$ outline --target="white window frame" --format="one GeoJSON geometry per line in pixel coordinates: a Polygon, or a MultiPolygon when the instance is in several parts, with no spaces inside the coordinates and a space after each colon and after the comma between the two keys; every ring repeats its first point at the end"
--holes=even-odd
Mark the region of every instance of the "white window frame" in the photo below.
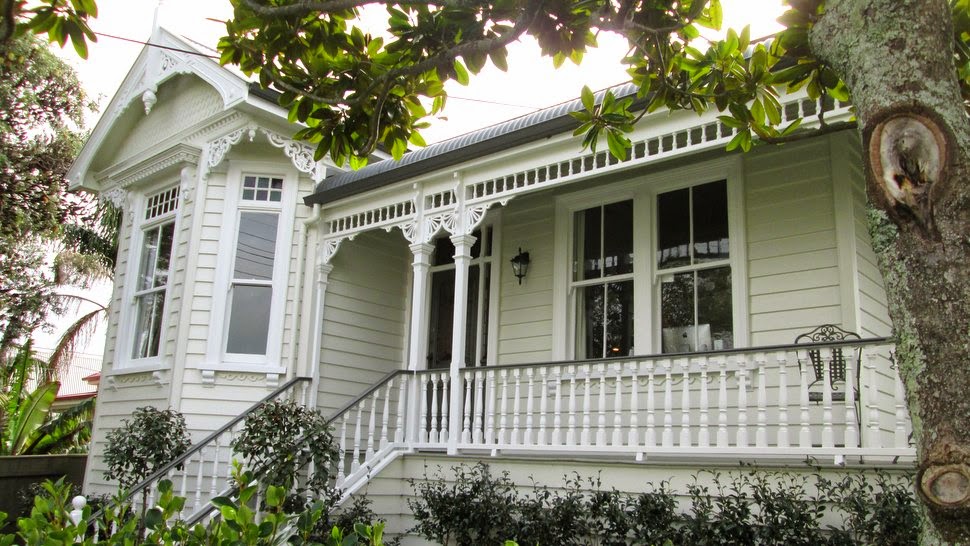
{"type": "Polygon", "coordinates": [[[708,161],[695,165],[656,172],[621,182],[559,196],[556,201],[553,324],[553,360],[570,360],[576,357],[576,293],[573,282],[574,222],[575,212],[596,206],[632,199],[634,212],[634,355],[660,354],[661,349],[660,312],[660,276],[668,274],[673,270],[658,271],[655,257],[657,248],[656,201],[658,194],[720,180],[727,180],[728,220],[730,244],[730,258],[726,261],[731,267],[734,348],[749,347],[749,324],[747,266],[742,162],[740,157],[728,157],[708,161]]]}
{"type": "Polygon", "coordinates": [[[295,171],[275,162],[231,161],[227,171],[220,243],[215,276],[212,310],[206,362],[201,368],[211,370],[263,372],[268,373],[285,373],[282,361],[282,346],[292,244],[299,179],[295,171]],[[271,307],[265,355],[231,353],[227,352],[231,298],[231,291],[234,284],[233,276],[240,218],[243,212],[275,212],[279,213],[272,282],[271,307]],[[242,201],[243,183],[245,176],[261,176],[284,179],[281,202],[242,201]]]}
{"type": "Polygon", "coordinates": [[[169,364],[166,360],[166,337],[169,326],[169,312],[173,295],[173,287],[176,253],[179,243],[182,204],[184,197],[181,193],[180,180],[167,179],[148,186],[134,195],[131,204],[132,219],[127,250],[127,264],[124,274],[122,297],[123,304],[119,313],[117,340],[115,345],[113,371],[131,373],[167,368],[169,364]],[[165,288],[163,303],[158,354],[150,357],[138,358],[133,357],[134,339],[137,317],[138,297],[159,289],[138,290],[138,280],[146,232],[169,222],[173,223],[172,253],[169,260],[170,272],[165,288]],[[176,207],[172,210],[151,219],[145,219],[149,197],[174,188],[179,188],[176,207]]]}

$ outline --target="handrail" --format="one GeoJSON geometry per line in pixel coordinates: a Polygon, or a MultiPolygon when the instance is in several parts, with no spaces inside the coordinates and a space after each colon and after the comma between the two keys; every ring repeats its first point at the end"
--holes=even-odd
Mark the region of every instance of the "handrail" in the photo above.
{"type": "MultiPolygon", "coordinates": [[[[298,383],[312,381],[307,377],[294,377],[264,397],[218,429],[211,433],[174,459],[154,472],[129,490],[121,497],[111,502],[108,506],[120,505],[141,491],[157,481],[171,470],[185,462],[193,455],[205,448],[209,443],[246,418],[261,405],[277,397],[298,383]]],[[[94,521],[102,515],[105,507],[102,508],[90,516],[89,521],[94,521]]]]}
{"type": "MultiPolygon", "coordinates": [[[[752,347],[727,349],[715,351],[705,351],[670,353],[661,353],[605,358],[579,359],[481,366],[465,366],[460,370],[493,370],[551,366],[561,366],[630,361],[635,360],[659,360],[692,357],[690,358],[720,356],[727,356],[745,353],[775,352],[786,350],[808,350],[817,348],[840,347],[851,347],[880,344],[893,343],[894,339],[890,337],[875,337],[869,338],[830,342],[821,342],[771,345],[752,347]]],[[[444,367],[438,370],[426,369],[411,373],[442,371],[448,369],[444,367]]]]}
{"type": "Polygon", "coordinates": [[[346,403],[333,413],[324,423],[328,425],[332,423],[341,415],[383,386],[389,381],[400,375],[414,375],[417,373],[413,370],[396,370],[386,374],[379,380],[364,391],[355,398],[346,403]]]}

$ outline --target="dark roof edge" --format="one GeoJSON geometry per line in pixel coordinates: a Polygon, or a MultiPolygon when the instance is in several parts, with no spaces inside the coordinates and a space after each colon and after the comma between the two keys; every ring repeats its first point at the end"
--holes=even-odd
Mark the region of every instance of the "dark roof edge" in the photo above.
{"type": "MultiPolygon", "coordinates": [[[[413,154],[428,156],[409,162],[407,154],[401,161],[386,160],[355,172],[350,172],[325,180],[318,185],[314,192],[304,198],[305,205],[324,204],[372,190],[420,175],[449,167],[494,153],[556,135],[577,127],[577,122],[568,114],[583,109],[580,99],[552,106],[531,114],[477,130],[430,146],[413,154]],[[461,140],[469,142],[455,147],[454,142],[461,140]]],[[[627,84],[610,88],[621,98],[635,94],[636,87],[627,84]]],[[[596,94],[598,101],[605,91],[596,94]]]]}

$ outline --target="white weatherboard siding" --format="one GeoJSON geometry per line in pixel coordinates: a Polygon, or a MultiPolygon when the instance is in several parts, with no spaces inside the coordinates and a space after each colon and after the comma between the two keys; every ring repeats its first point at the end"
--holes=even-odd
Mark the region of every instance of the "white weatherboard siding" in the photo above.
{"type": "Polygon", "coordinates": [[[855,183],[852,187],[854,231],[857,256],[856,255],[861,322],[859,332],[864,337],[875,337],[891,335],[892,327],[888,314],[886,297],[882,275],[879,269],[877,257],[872,249],[868,227],[867,208],[868,210],[864,173],[862,172],[860,152],[859,148],[851,148],[854,152],[852,161],[844,167],[852,172],[855,183]]]}
{"type": "Polygon", "coordinates": [[[553,250],[555,202],[546,194],[511,200],[502,215],[502,237],[501,254],[495,265],[496,270],[501,276],[499,309],[498,350],[496,365],[551,361],[552,357],[552,338],[553,268],[556,263],[553,250]],[[510,261],[518,252],[519,248],[529,253],[531,261],[528,272],[521,285],[511,271],[510,261]]]}
{"type": "Polygon", "coordinates": [[[405,368],[407,300],[411,256],[406,243],[398,230],[390,232],[371,232],[363,234],[352,241],[344,241],[332,261],[333,269],[330,274],[325,303],[322,345],[320,359],[318,406],[324,415],[329,415],[392,371],[405,368]]]}
{"type": "Polygon", "coordinates": [[[751,346],[792,343],[796,336],[822,324],[841,324],[840,277],[835,230],[835,221],[827,142],[822,140],[781,147],[763,147],[744,157],[748,258],[751,346]]]}

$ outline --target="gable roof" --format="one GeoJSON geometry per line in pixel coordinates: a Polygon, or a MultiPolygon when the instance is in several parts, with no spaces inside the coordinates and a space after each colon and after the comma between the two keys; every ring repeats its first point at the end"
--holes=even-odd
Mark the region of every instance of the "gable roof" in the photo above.
{"type": "MultiPolygon", "coordinates": [[[[581,101],[576,99],[434,144],[414,152],[408,153],[398,161],[388,160],[369,165],[357,171],[352,171],[326,179],[319,184],[313,193],[304,199],[307,205],[322,204],[382,187],[409,178],[454,165],[540,139],[574,129],[578,122],[568,114],[585,109],[581,101]]],[[[617,99],[635,95],[638,87],[630,83],[611,88],[617,99]]],[[[597,94],[597,101],[602,98],[605,90],[597,94]]]]}
{"type": "Polygon", "coordinates": [[[178,75],[191,74],[204,81],[220,94],[225,108],[247,103],[286,122],[286,112],[269,97],[261,93],[253,93],[248,81],[209,58],[211,52],[201,51],[192,43],[175,35],[166,29],[158,27],[153,32],[146,45],[142,50],[119,88],[105,109],[103,114],[69,170],[67,177],[71,190],[84,189],[97,191],[101,189],[90,168],[98,153],[127,110],[138,101],[148,114],[157,98],[155,94],[161,84],[178,75]]]}

